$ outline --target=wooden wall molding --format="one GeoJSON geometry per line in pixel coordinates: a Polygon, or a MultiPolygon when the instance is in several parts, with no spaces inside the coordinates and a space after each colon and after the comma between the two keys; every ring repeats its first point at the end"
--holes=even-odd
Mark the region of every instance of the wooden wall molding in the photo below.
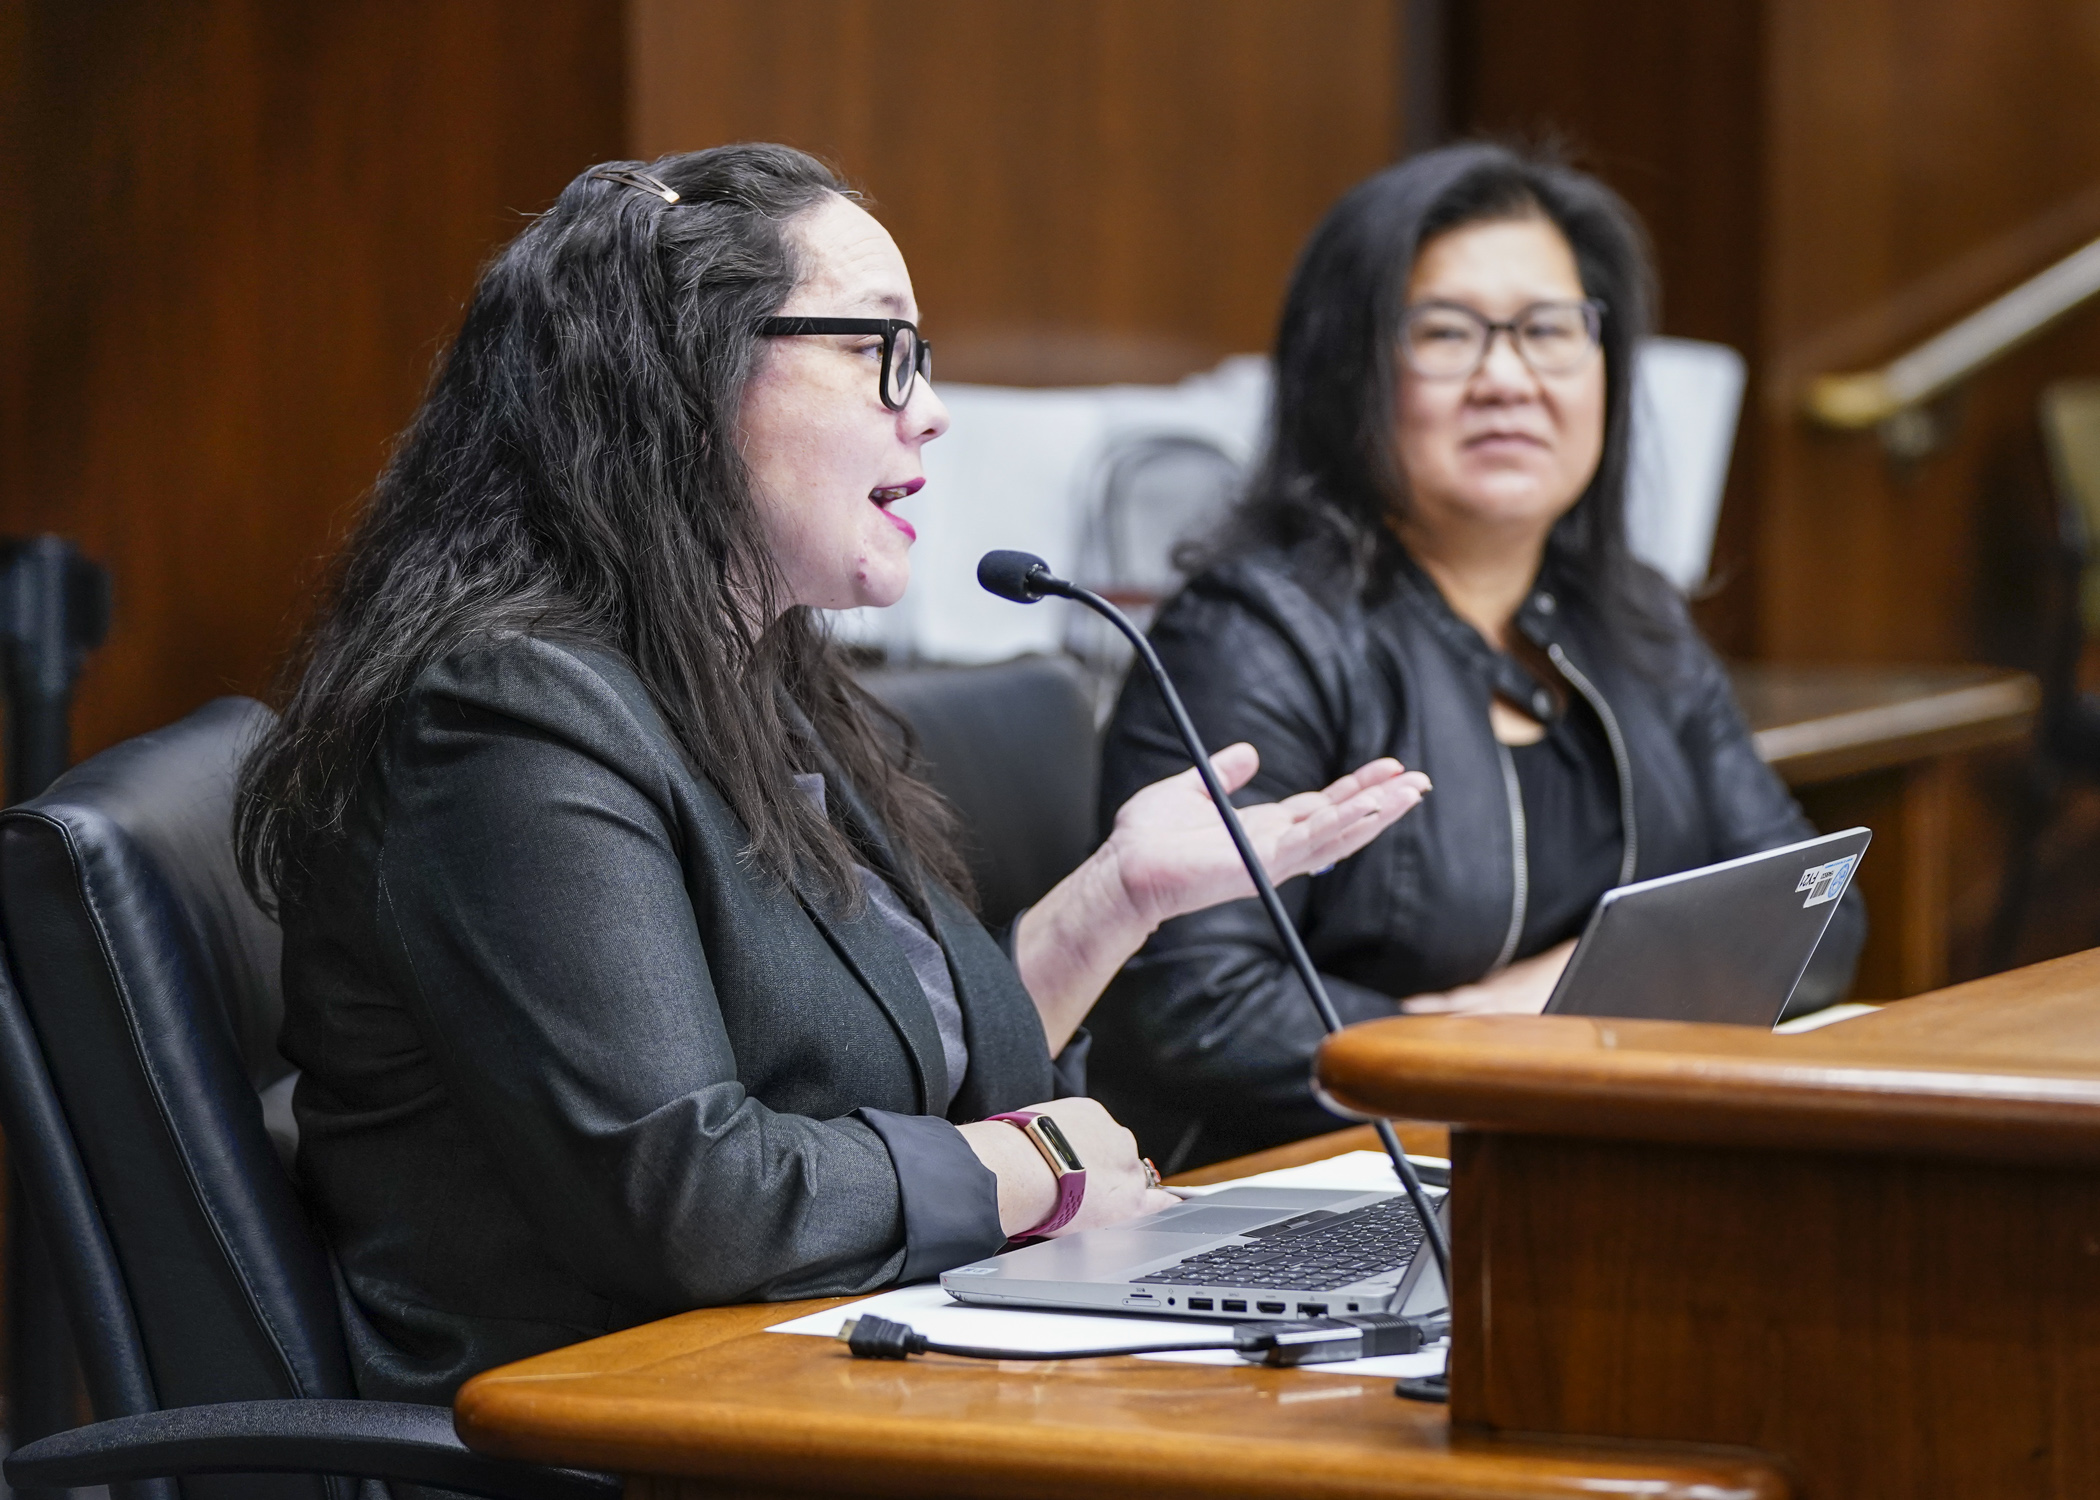
{"type": "Polygon", "coordinates": [[[1851,316],[1773,352],[1759,392],[1772,414],[1784,418],[1798,409],[1807,384],[1819,375],[1876,364],[1952,323],[2100,236],[2100,182],[2096,182],[1896,289],[1851,316]]]}

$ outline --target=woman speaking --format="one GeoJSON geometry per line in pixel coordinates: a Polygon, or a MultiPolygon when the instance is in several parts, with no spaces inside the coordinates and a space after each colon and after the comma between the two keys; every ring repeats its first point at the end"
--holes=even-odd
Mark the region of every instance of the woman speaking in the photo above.
{"type": "MultiPolygon", "coordinates": [[[[245,765],[237,834],[246,870],[284,922],[285,1054],[299,1066],[300,1175],[340,1265],[361,1391],[438,1402],[484,1367],[697,1305],[863,1291],[994,1252],[1008,1236],[1107,1225],[1169,1204],[1129,1133],[1079,1092],[1082,1020],[1109,978],[1160,922],[1252,889],[1192,770],[1132,795],[1100,850],[998,940],[971,917],[947,812],[897,753],[897,730],[845,674],[817,612],[894,603],[906,587],[912,528],[895,507],[922,485],[921,447],[945,430],[905,265],[888,236],[813,159],[782,147],[740,146],[586,172],[497,257],[351,540],[295,662],[286,711],[245,765]]],[[[1249,812],[1248,825],[1278,881],[1351,855],[1419,800],[1423,779],[1375,756],[1321,789],[1249,812]]],[[[1217,757],[1228,784],[1246,783],[1257,757],[1241,745],[1217,757]]]]}
{"type": "MultiPolygon", "coordinates": [[[[1650,325],[1651,279],[1640,232],[1623,203],[1593,178],[1492,145],[1434,151],[1365,181],[1334,206],[1301,255],[1280,325],[1271,444],[1230,533],[1151,633],[1206,742],[1251,741],[1262,757],[1253,796],[1288,797],[1372,756],[1396,756],[1434,779],[1435,797],[1357,858],[1283,891],[1346,1021],[1410,1011],[1536,1011],[1545,1003],[1596,900],[1608,888],[1802,840],[1814,830],[1754,750],[1724,674],[1667,584],[1628,553],[1624,512],[1635,354],[1650,325]]],[[[1319,1029],[1259,908],[1243,901],[1166,922],[1097,1011],[1094,1089],[1173,1170],[1334,1128],[1309,1087],[1319,1029]]],[[[1112,720],[1102,779],[1106,807],[1183,761],[1176,736],[1147,684],[1133,675],[1112,720]]],[[[1847,985],[1865,927],[1854,887],[1795,997],[1798,1009],[1836,999],[1847,985]]]]}

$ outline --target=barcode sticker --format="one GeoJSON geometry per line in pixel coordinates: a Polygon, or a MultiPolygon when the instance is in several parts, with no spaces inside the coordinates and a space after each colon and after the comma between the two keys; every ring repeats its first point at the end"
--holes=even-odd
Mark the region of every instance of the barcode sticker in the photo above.
{"type": "Polygon", "coordinates": [[[1857,861],[1858,855],[1850,855],[1835,861],[1805,870],[1797,883],[1796,892],[1807,892],[1804,908],[1836,900],[1843,894],[1848,878],[1857,861]]]}

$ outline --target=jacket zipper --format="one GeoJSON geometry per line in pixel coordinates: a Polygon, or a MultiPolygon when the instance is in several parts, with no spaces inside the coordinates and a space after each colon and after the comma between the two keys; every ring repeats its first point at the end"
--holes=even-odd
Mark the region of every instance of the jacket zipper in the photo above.
{"type": "Polygon", "coordinates": [[[1521,794],[1521,787],[1512,753],[1508,746],[1497,740],[1496,747],[1504,782],[1511,827],[1513,874],[1513,896],[1510,921],[1502,946],[1489,972],[1498,972],[1511,962],[1520,941],[1528,904],[1528,832],[1521,794]]]}
{"type": "Polygon", "coordinates": [[[1607,701],[1585,675],[1575,668],[1558,643],[1547,646],[1549,658],[1567,681],[1583,696],[1597,714],[1604,728],[1614,761],[1618,779],[1622,818],[1623,849],[1618,885],[1631,883],[1637,864],[1638,844],[1631,763],[1618,722],[1607,701]]]}

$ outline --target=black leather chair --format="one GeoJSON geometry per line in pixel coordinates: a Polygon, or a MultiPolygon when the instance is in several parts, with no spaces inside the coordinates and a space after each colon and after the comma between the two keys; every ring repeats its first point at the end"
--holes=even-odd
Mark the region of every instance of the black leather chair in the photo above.
{"type": "Polygon", "coordinates": [[[862,684],[911,726],[927,761],[928,779],[957,810],[965,830],[964,846],[985,925],[996,931],[1083,861],[1094,848],[1099,745],[1087,680],[1076,664],[1064,658],[1035,656],[985,666],[888,669],[863,674],[862,684]]]}
{"type": "Polygon", "coordinates": [[[141,1500],[203,1500],[351,1500],[353,1479],[391,1480],[508,1500],[615,1500],[620,1487],[607,1477],[489,1459],[463,1447],[444,1408],[357,1400],[329,1261],[265,1128],[259,1092],[290,1072],[273,1046],[280,1014],[277,930],[240,884],[229,839],[235,760],[268,715],[258,703],[230,698],[84,762],[35,799],[0,814],[0,1116],[34,1229],[53,1251],[96,1422],[17,1449],[4,1468],[14,1487],[120,1484],[141,1500]]]}

